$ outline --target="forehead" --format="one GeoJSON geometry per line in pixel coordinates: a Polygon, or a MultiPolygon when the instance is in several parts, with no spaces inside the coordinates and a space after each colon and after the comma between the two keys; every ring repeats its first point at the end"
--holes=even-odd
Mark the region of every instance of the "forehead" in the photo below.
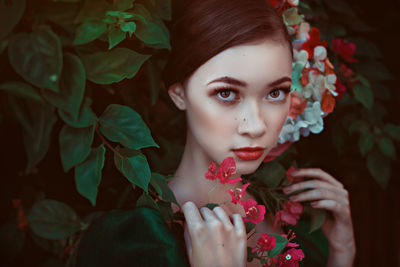
{"type": "Polygon", "coordinates": [[[291,77],[291,71],[292,59],[289,47],[281,43],[267,40],[256,44],[249,44],[241,45],[229,48],[216,55],[198,68],[189,79],[189,83],[194,83],[197,85],[205,85],[215,79],[220,77],[229,76],[246,82],[250,87],[255,86],[263,86],[284,76],[291,77]]]}

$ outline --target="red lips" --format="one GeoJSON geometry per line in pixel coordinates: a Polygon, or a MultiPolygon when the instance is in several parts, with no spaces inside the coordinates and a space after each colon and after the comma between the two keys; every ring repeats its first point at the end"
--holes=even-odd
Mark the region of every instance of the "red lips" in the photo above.
{"type": "Polygon", "coordinates": [[[236,155],[239,158],[246,161],[256,160],[262,156],[264,152],[264,148],[260,147],[242,147],[244,148],[234,149],[233,150],[233,151],[236,155]]]}

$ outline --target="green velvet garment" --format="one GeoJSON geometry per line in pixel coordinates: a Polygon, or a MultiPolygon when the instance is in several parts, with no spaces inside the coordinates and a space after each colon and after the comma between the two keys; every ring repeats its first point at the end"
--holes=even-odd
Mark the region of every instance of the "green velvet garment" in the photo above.
{"type": "MultiPolygon", "coordinates": [[[[155,266],[172,267],[189,266],[187,257],[186,255],[182,228],[178,233],[174,233],[167,225],[158,211],[147,208],[137,208],[129,211],[117,210],[111,211],[94,221],[83,235],[79,244],[76,261],[76,267],[121,267],[144,266],[148,267],[155,266]]],[[[320,230],[308,235],[309,224],[305,221],[300,220],[298,225],[292,228],[295,232],[297,236],[293,242],[299,243],[305,254],[305,258],[300,265],[306,267],[313,267],[326,266],[326,261],[328,254],[328,242],[323,234],[320,230]]]]}

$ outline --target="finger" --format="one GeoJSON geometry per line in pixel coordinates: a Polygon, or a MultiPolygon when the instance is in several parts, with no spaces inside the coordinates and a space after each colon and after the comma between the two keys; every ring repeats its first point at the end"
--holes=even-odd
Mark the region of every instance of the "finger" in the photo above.
{"type": "Polygon", "coordinates": [[[190,263],[192,263],[192,247],[191,238],[189,233],[187,224],[185,222],[184,229],[184,236],[186,247],[186,249],[188,257],[190,263]]]}
{"type": "Polygon", "coordinates": [[[339,220],[346,221],[351,220],[350,210],[348,206],[344,205],[342,205],[336,201],[332,200],[321,200],[317,201],[311,202],[311,206],[315,208],[324,209],[331,211],[336,219],[341,219],[339,220]]]}
{"type": "Polygon", "coordinates": [[[190,202],[183,203],[182,208],[187,225],[188,229],[191,234],[198,228],[202,225],[204,221],[203,220],[198,210],[198,209],[194,203],[189,201],[190,202]]]}
{"type": "Polygon", "coordinates": [[[207,222],[217,221],[218,219],[214,213],[208,208],[206,207],[202,207],[200,210],[200,211],[202,215],[204,220],[207,222]]]}
{"type": "Polygon", "coordinates": [[[334,177],[322,170],[317,168],[302,168],[304,169],[299,169],[295,171],[291,172],[291,175],[295,177],[307,177],[320,179],[332,184],[337,185],[335,186],[343,187],[343,185],[334,178],[334,177]]]}
{"type": "Polygon", "coordinates": [[[290,197],[290,200],[295,201],[303,201],[324,200],[333,200],[342,204],[346,205],[347,203],[347,199],[336,193],[329,190],[323,189],[312,189],[314,190],[309,190],[290,197]]]}
{"type": "Polygon", "coordinates": [[[213,209],[215,215],[216,215],[218,219],[222,221],[227,229],[233,228],[232,222],[231,221],[226,213],[223,208],[222,208],[218,206],[213,209]]]}
{"type": "Polygon", "coordinates": [[[299,182],[286,187],[283,189],[284,193],[289,194],[293,192],[302,190],[307,189],[312,189],[316,188],[330,190],[344,197],[347,197],[347,191],[340,187],[331,184],[324,181],[316,180],[307,180],[309,181],[299,182]]]}
{"type": "Polygon", "coordinates": [[[240,214],[234,214],[232,215],[234,226],[238,235],[241,236],[246,236],[246,231],[245,226],[243,220],[243,219],[240,214]]]}

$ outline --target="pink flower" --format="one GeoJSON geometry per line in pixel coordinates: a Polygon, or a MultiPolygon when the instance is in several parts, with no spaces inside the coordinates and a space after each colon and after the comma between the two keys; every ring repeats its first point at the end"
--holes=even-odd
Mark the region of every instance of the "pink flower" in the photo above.
{"type": "Polygon", "coordinates": [[[265,211],[266,211],[265,206],[261,205],[258,205],[256,201],[253,199],[247,199],[246,202],[242,201],[238,201],[243,207],[245,211],[246,217],[243,219],[245,223],[246,222],[248,221],[253,223],[256,224],[263,220],[264,219],[265,211]]]}
{"type": "Polygon", "coordinates": [[[342,83],[341,83],[339,79],[337,79],[335,84],[336,90],[335,90],[338,94],[337,99],[341,99],[344,95],[347,90],[346,86],[342,83]]]}
{"type": "Polygon", "coordinates": [[[353,73],[353,70],[345,65],[345,64],[342,63],[340,66],[340,71],[343,75],[346,78],[350,77],[353,73]]]}
{"type": "Polygon", "coordinates": [[[235,204],[237,204],[239,201],[244,195],[247,188],[250,184],[251,183],[247,183],[243,185],[241,189],[239,188],[231,189],[227,191],[232,197],[232,202],[235,204]]]}
{"type": "Polygon", "coordinates": [[[261,252],[274,249],[274,248],[276,244],[276,238],[265,233],[263,233],[259,238],[257,241],[257,246],[252,249],[252,251],[253,253],[258,251],[261,252]]]}
{"type": "Polygon", "coordinates": [[[337,38],[333,40],[332,41],[332,48],[335,53],[336,53],[346,61],[351,63],[358,62],[358,60],[353,57],[356,50],[356,46],[355,44],[345,40],[341,38],[337,38]]]}
{"type": "Polygon", "coordinates": [[[206,179],[213,180],[219,179],[220,184],[230,183],[228,184],[234,184],[237,182],[242,180],[242,178],[238,177],[234,179],[227,179],[229,178],[236,173],[236,165],[234,160],[233,157],[229,157],[225,159],[224,159],[219,168],[217,170],[217,168],[214,162],[213,162],[209,165],[207,173],[204,175],[206,179]]]}
{"type": "Polygon", "coordinates": [[[299,203],[294,201],[288,200],[283,205],[283,209],[279,211],[275,214],[274,226],[272,227],[276,228],[277,223],[280,221],[287,224],[296,225],[298,220],[300,217],[303,211],[303,206],[299,203]]]}
{"type": "Polygon", "coordinates": [[[287,170],[286,175],[287,179],[291,184],[294,183],[303,181],[303,178],[301,177],[296,177],[292,175],[292,172],[294,172],[298,170],[294,167],[292,166],[287,170]]]}
{"type": "Polygon", "coordinates": [[[297,267],[299,266],[299,262],[305,257],[303,251],[300,249],[291,248],[282,255],[279,257],[280,265],[278,266],[287,267],[297,267]]]}

